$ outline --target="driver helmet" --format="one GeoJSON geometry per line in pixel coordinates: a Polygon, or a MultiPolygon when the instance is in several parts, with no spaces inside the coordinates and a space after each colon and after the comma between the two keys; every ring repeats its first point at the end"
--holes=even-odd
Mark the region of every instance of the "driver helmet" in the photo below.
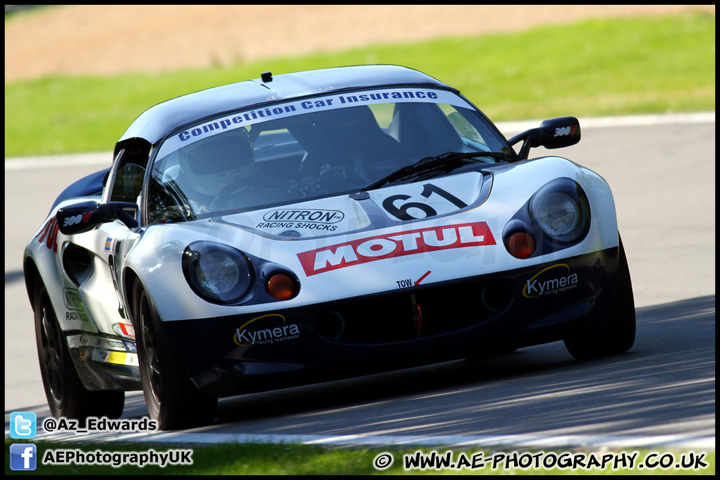
{"type": "Polygon", "coordinates": [[[179,150],[179,161],[182,173],[190,187],[201,194],[215,196],[219,194],[225,186],[239,179],[252,176],[255,167],[252,143],[248,132],[244,127],[200,140],[179,150]]]}

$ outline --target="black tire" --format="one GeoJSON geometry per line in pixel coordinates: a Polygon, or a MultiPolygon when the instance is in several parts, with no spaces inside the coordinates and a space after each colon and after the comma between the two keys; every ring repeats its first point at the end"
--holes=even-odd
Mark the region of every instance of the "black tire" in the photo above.
{"type": "Polygon", "coordinates": [[[588,329],[565,339],[564,342],[571,355],[577,359],[587,359],[620,354],[630,349],[635,342],[636,322],[634,300],[631,278],[624,249],[620,239],[616,292],[612,309],[608,317],[599,329],[588,329]]]}
{"type": "Polygon", "coordinates": [[[185,372],[175,350],[164,331],[164,327],[150,298],[139,280],[136,280],[133,289],[133,320],[135,329],[142,387],[150,416],[157,421],[160,429],[167,430],[192,427],[210,423],[214,418],[217,406],[217,398],[200,392],[185,372]]]}
{"type": "Polygon", "coordinates": [[[83,385],[74,366],[67,346],[65,337],[61,329],[45,286],[40,282],[35,291],[33,304],[37,349],[43,384],[50,409],[53,416],[84,420],[88,417],[98,417],[119,418],[124,409],[124,391],[88,391],[83,385]]]}

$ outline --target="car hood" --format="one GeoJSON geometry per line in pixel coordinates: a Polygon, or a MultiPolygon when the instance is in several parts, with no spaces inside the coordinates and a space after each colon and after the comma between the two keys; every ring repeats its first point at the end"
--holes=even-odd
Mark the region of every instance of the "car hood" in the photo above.
{"type": "Polygon", "coordinates": [[[492,175],[476,172],[468,172],[461,174],[433,179],[429,181],[398,185],[370,191],[347,194],[218,217],[215,222],[238,227],[266,237],[275,237],[283,240],[304,239],[343,234],[369,229],[383,228],[405,221],[452,214],[476,206],[486,198],[492,182],[492,175]]]}
{"type": "Polygon", "coordinates": [[[194,242],[210,242],[231,245],[261,265],[274,265],[293,272],[302,284],[298,297],[282,302],[282,309],[393,290],[404,285],[426,285],[521,268],[617,246],[617,225],[611,191],[602,177],[559,157],[546,157],[538,160],[490,166],[482,171],[466,172],[368,191],[367,195],[347,194],[221,216],[203,220],[153,225],[146,229],[134,247],[123,241],[127,253],[121,257],[128,267],[136,271],[150,287],[153,298],[175,298],[175,302],[160,302],[163,320],[178,320],[263,311],[268,308],[263,302],[232,307],[200,301],[177,274],[185,249],[194,242]],[[503,245],[503,232],[508,223],[542,186],[559,177],[575,179],[588,195],[592,216],[590,232],[583,241],[558,253],[523,259],[514,258],[503,245]]]}

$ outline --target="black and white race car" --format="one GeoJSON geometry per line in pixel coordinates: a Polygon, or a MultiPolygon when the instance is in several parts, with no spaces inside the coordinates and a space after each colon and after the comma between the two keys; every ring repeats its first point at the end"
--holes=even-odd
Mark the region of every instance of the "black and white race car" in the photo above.
{"type": "Polygon", "coordinates": [[[578,359],[622,353],[634,343],[635,318],[631,279],[619,234],[612,192],[600,175],[558,156],[528,159],[531,147],[559,148],[577,143],[581,131],[576,117],[550,119],[508,141],[477,108],[452,87],[413,69],[381,65],[334,68],[280,75],[264,73],[261,78],[197,92],[156,105],[139,116],[116,145],[111,167],[82,179],[65,190],[27,246],[24,256],[25,281],[35,314],[38,353],[48,402],[55,417],[120,416],[126,390],[143,389],[149,412],[165,430],[213,421],[218,397],[462,358],[476,358],[561,339],[578,359]]]}

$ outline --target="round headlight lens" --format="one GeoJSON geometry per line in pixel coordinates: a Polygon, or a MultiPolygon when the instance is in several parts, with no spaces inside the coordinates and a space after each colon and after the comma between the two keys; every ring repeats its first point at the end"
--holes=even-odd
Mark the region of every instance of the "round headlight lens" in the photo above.
{"type": "Polygon", "coordinates": [[[543,231],[548,235],[555,238],[565,237],[574,231],[580,219],[580,209],[576,201],[565,193],[559,192],[550,192],[538,198],[532,205],[532,213],[534,218],[543,231]]]}
{"type": "Polygon", "coordinates": [[[199,260],[194,264],[194,272],[201,288],[209,292],[220,296],[228,294],[237,284],[240,279],[240,269],[233,259],[223,252],[215,251],[211,251],[200,256],[199,260]]]}
{"type": "Polygon", "coordinates": [[[215,303],[233,303],[242,299],[248,292],[252,286],[254,277],[251,265],[247,257],[240,252],[228,246],[206,242],[197,242],[187,247],[183,256],[183,268],[187,280],[192,289],[202,297],[215,303]]]}

